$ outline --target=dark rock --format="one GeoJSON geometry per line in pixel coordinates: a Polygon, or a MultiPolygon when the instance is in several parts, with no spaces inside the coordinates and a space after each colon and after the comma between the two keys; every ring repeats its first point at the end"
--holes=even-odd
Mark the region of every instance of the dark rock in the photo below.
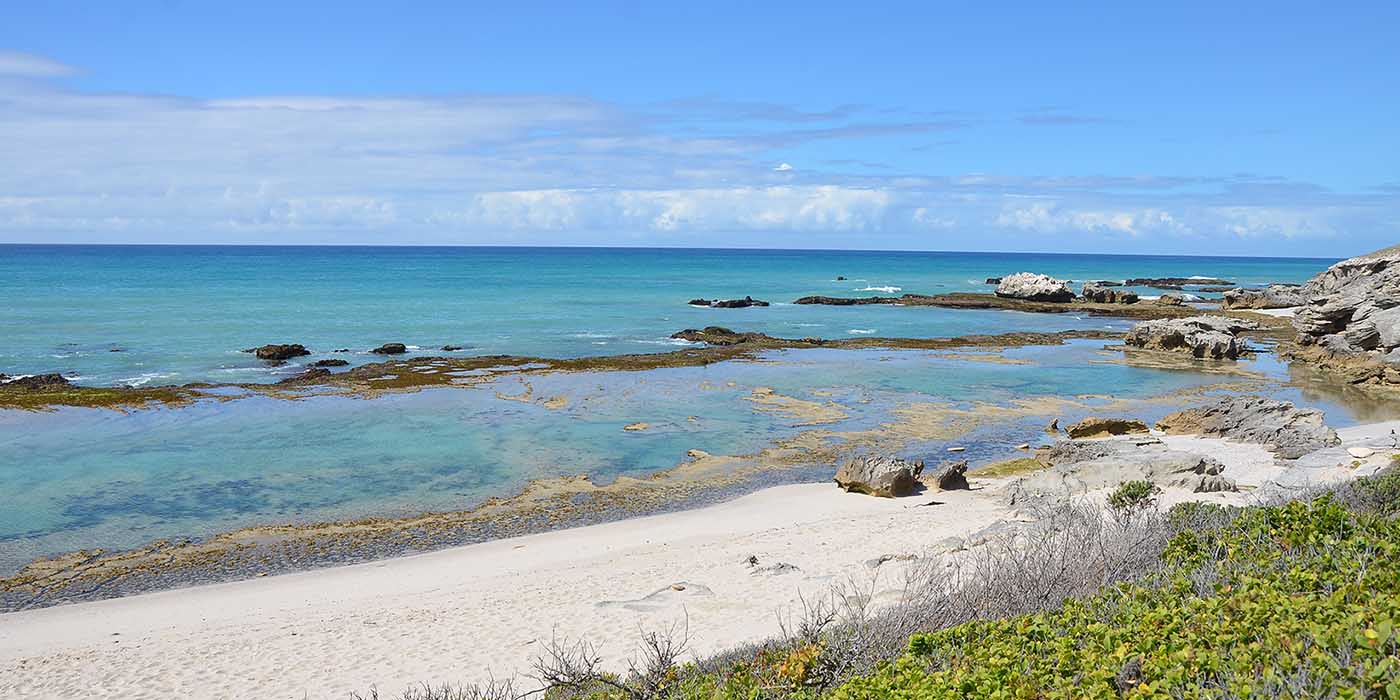
{"type": "Polygon", "coordinates": [[[710,326],[700,330],[694,329],[686,329],[671,335],[670,338],[704,343],[715,346],[730,346],[752,341],[767,339],[767,337],[761,334],[736,332],[724,327],[710,326]]]}
{"type": "Polygon", "coordinates": [[[445,345],[441,347],[441,351],[450,352],[454,352],[463,350],[465,346],[453,345],[445,345]]]}
{"type": "Polygon", "coordinates": [[[407,347],[402,343],[387,343],[370,351],[371,353],[383,355],[395,355],[407,353],[407,347]]]}
{"type": "Polygon", "coordinates": [[[269,344],[262,346],[243,350],[243,352],[252,353],[259,359],[267,361],[281,362],[296,357],[312,354],[301,344],[269,344]]]}
{"type": "Polygon", "coordinates": [[[342,349],[337,349],[332,351],[332,352],[337,353],[347,353],[351,351],[347,348],[340,348],[342,349]]]}
{"type": "Polygon", "coordinates": [[[701,306],[713,308],[733,308],[766,307],[770,305],[767,301],[753,299],[750,295],[740,299],[720,300],[693,299],[687,303],[693,306],[701,306]]]}
{"type": "Polygon", "coordinates": [[[1067,434],[1072,439],[1134,434],[1144,434],[1149,432],[1148,426],[1140,420],[1117,418],[1090,417],[1082,420],[1068,427],[1067,434]]]}
{"type": "Polygon", "coordinates": [[[284,379],[277,382],[279,385],[296,384],[305,383],[333,375],[330,370],[318,367],[307,369],[307,370],[295,376],[284,379]]]}
{"type": "Polygon", "coordinates": [[[1049,302],[1069,302],[1074,300],[1075,296],[1066,282],[1046,275],[1027,272],[1021,272],[1003,278],[995,291],[997,297],[1049,302]]]}
{"type": "Polygon", "coordinates": [[[1158,429],[1170,434],[1200,434],[1264,445],[1283,459],[1296,459],[1315,451],[1340,444],[1338,434],[1324,423],[1324,414],[1318,409],[1300,409],[1292,403],[1255,396],[1232,396],[1202,407],[1185,410],[1166,416],[1156,424],[1158,429]]]}
{"type": "Polygon", "coordinates": [[[1060,432],[1060,428],[1057,417],[1056,419],[1052,419],[1045,429],[1046,433],[1053,433],[1057,434],[1060,432]]]}
{"type": "Polygon", "coordinates": [[[883,456],[865,456],[852,459],[839,469],[834,478],[835,482],[846,491],[861,493],[882,497],[898,497],[911,495],[917,490],[918,478],[924,467],[923,461],[907,461],[903,459],[883,456]]]}
{"type": "Polygon", "coordinates": [[[1002,281],[1002,277],[990,277],[985,279],[985,284],[990,285],[999,285],[1002,281]]]}
{"type": "Polygon", "coordinates": [[[825,305],[840,306],[886,304],[899,303],[899,297],[880,297],[876,296],[861,298],[846,298],[816,295],[801,297],[792,303],[800,305],[825,305]]]}
{"type": "Polygon", "coordinates": [[[71,386],[71,382],[58,373],[47,373],[11,379],[0,374],[6,388],[33,390],[53,389],[71,386]]]}
{"type": "Polygon", "coordinates": [[[936,488],[941,491],[956,490],[968,490],[970,486],[965,476],[968,469],[968,460],[959,460],[945,463],[938,467],[931,481],[936,488]]]}
{"type": "Polygon", "coordinates": [[[848,279],[844,276],[839,276],[835,277],[836,281],[845,281],[848,279]]]}
{"type": "Polygon", "coordinates": [[[1177,289],[1187,286],[1203,286],[1208,285],[1215,286],[1236,285],[1231,281],[1217,278],[1199,277],[1165,277],[1163,278],[1133,278],[1125,280],[1124,284],[1128,286],[1145,286],[1159,288],[1172,288],[1177,289]]]}
{"type": "Polygon", "coordinates": [[[350,365],[347,360],[339,359],[321,359],[309,364],[310,367],[320,368],[329,367],[337,367],[350,365]]]}
{"type": "Polygon", "coordinates": [[[1081,289],[1081,294],[1086,301],[1097,303],[1113,303],[1132,304],[1139,302],[1139,297],[1136,293],[1129,290],[1120,290],[1103,286],[1096,283],[1085,283],[1081,289]]]}

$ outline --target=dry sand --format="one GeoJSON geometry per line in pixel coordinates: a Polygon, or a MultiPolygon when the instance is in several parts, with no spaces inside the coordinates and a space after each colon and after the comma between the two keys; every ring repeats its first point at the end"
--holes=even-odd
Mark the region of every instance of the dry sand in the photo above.
{"type": "MultiPolygon", "coordinates": [[[[823,595],[835,584],[852,581],[887,597],[899,595],[906,563],[894,559],[874,569],[867,562],[882,555],[925,554],[941,539],[968,535],[1010,517],[993,482],[973,480],[982,489],[893,500],[846,494],[827,483],[776,487],[708,508],[504,540],[387,561],[0,615],[0,696],[28,698],[338,698],[376,686],[391,697],[410,684],[470,681],[528,672],[530,662],[552,635],[593,640],[608,663],[619,667],[631,653],[640,629],[657,630],[687,619],[695,653],[705,654],[774,635],[801,595],[823,595]],[[780,562],[797,568],[781,574],[763,568],[780,562]],[[745,560],[757,556],[759,570],[745,560]]],[[[1378,468],[1388,451],[1356,468],[1342,448],[1284,468],[1260,447],[1194,437],[1166,437],[1170,446],[1211,453],[1227,465],[1227,474],[1246,486],[1329,481],[1378,468]]],[[[1347,446],[1388,447],[1391,422],[1342,431],[1347,446]]],[[[1261,492],[1256,489],[1237,494],[1209,494],[1209,500],[1247,502],[1261,492]]],[[[1192,496],[1173,492],[1163,495],[1168,504],[1192,496]]]]}

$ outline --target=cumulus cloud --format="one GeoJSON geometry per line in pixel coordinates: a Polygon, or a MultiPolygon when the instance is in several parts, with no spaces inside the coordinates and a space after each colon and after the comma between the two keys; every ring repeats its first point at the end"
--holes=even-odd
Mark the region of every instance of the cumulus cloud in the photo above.
{"type": "Polygon", "coordinates": [[[1385,187],[1344,195],[1308,184],[1252,175],[1220,177],[899,173],[886,175],[865,157],[861,140],[977,127],[975,121],[953,114],[913,115],[850,105],[817,112],[759,103],[675,102],[633,108],[582,97],[543,95],[464,95],[416,97],[250,96],[217,100],[74,91],[53,80],[74,69],[42,57],[0,52],[0,169],[0,241],[137,240],[204,242],[254,240],[490,243],[506,240],[603,244],[637,236],[729,245],[777,231],[801,236],[844,235],[863,244],[914,247],[985,247],[993,240],[1056,241],[1039,249],[1070,249],[1075,241],[1201,239],[1247,241],[1344,237],[1360,230],[1382,238],[1399,232],[1400,191],[1385,187]],[[819,142],[833,157],[799,170],[790,165],[791,149],[819,142]],[[856,173],[820,169],[862,164],[856,173]]]}

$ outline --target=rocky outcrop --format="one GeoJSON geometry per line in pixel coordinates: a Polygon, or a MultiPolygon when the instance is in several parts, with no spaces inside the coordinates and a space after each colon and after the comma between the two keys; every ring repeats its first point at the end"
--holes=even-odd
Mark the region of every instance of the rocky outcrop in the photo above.
{"type": "Polygon", "coordinates": [[[862,456],[850,460],[838,470],[834,478],[836,483],[846,491],[884,497],[898,497],[912,495],[917,489],[918,479],[924,468],[923,461],[912,461],[884,456],[862,456]]]}
{"type": "Polygon", "coordinates": [[[310,367],[317,368],[322,368],[346,366],[350,363],[342,359],[335,358],[331,359],[324,359],[315,361],[309,364],[310,367]]]}
{"type": "Polygon", "coordinates": [[[989,277],[985,279],[985,284],[990,285],[1000,285],[1003,278],[999,277],[989,277]]]}
{"type": "Polygon", "coordinates": [[[1081,295],[1085,301],[1096,303],[1115,303],[1130,304],[1139,302],[1139,297],[1136,293],[1129,290],[1119,290],[1096,283],[1085,283],[1081,289],[1081,295]]]}
{"type": "Polygon", "coordinates": [[[792,303],[799,305],[822,305],[841,306],[889,304],[899,303],[901,299],[897,297],[881,297],[877,296],[858,298],[833,297],[818,295],[800,297],[792,303]]]}
{"type": "Polygon", "coordinates": [[[1299,408],[1292,403],[1255,396],[1233,396],[1206,406],[1181,411],[1167,416],[1156,424],[1158,429],[1170,434],[1199,434],[1264,445],[1281,458],[1296,459],[1315,451],[1340,444],[1340,439],[1335,431],[1324,424],[1324,415],[1320,410],[1299,408]]]}
{"type": "Polygon", "coordinates": [[[35,390],[47,390],[71,386],[70,381],[58,373],[46,373],[10,379],[5,375],[0,375],[4,387],[12,389],[35,390]]]}
{"type": "Polygon", "coordinates": [[[455,345],[443,345],[440,349],[445,352],[454,352],[463,350],[465,346],[455,345]]]}
{"type": "Polygon", "coordinates": [[[1374,370],[1366,377],[1384,383],[1400,383],[1400,372],[1388,372],[1381,368],[1400,370],[1400,289],[1400,246],[1393,246],[1384,250],[1338,262],[1310,280],[1301,289],[1302,305],[1292,320],[1300,346],[1312,346],[1346,359],[1337,364],[1371,365],[1374,370]]]}
{"type": "Polygon", "coordinates": [[[1162,278],[1132,278],[1124,281],[1127,286],[1144,286],[1162,289],[1180,289],[1187,286],[1232,286],[1236,283],[1231,281],[1217,278],[1203,277],[1164,277],[1162,278]]]}
{"type": "Polygon", "coordinates": [[[1074,300],[1075,296],[1066,282],[1046,275],[1027,272],[1021,272],[1002,278],[995,291],[996,296],[1001,297],[1034,301],[1057,302],[1069,302],[1074,300]]]}
{"type": "Polygon", "coordinates": [[[703,329],[686,329],[673,334],[670,338],[695,342],[701,342],[716,346],[729,346],[744,343],[763,336],[757,334],[736,332],[724,327],[710,326],[703,329]]]}
{"type": "Polygon", "coordinates": [[[697,298],[689,301],[688,304],[692,306],[699,306],[713,308],[736,308],[759,307],[766,307],[770,305],[767,301],[753,299],[750,295],[740,299],[732,299],[726,300],[718,299],[710,300],[697,298]]]}
{"type": "Polygon", "coordinates": [[[1196,492],[1235,490],[1235,484],[1221,475],[1225,467],[1212,457],[1192,452],[1171,449],[1155,438],[1124,438],[1087,442],[1063,441],[1038,452],[1035,458],[1047,467],[1015,482],[1008,487],[1007,498],[1013,506],[1029,500],[1044,498],[1059,500],[1102,489],[1112,488],[1128,481],[1145,480],[1155,484],[1187,489],[1196,492]]]}
{"type": "Polygon", "coordinates": [[[397,355],[406,353],[407,349],[406,345],[402,343],[387,343],[369,351],[374,354],[385,355],[397,355]]]}
{"type": "Polygon", "coordinates": [[[1248,348],[1245,341],[1236,334],[1243,330],[1257,329],[1257,324],[1243,320],[1219,316],[1193,316],[1188,318],[1151,320],[1135,324],[1125,337],[1125,343],[1130,346],[1144,349],[1187,353],[1199,358],[1220,359],[1235,359],[1248,348]]]}
{"type": "Polygon", "coordinates": [[[319,367],[313,367],[295,376],[278,381],[277,384],[284,385],[310,383],[323,378],[331,376],[332,372],[327,369],[319,367]]]}
{"type": "Polygon", "coordinates": [[[1145,434],[1149,432],[1148,426],[1140,420],[1117,418],[1089,417],[1067,427],[1067,433],[1071,439],[1093,438],[1134,434],[1145,434]]]}
{"type": "Polygon", "coordinates": [[[1185,300],[1179,295],[1165,294],[1167,295],[1162,295],[1156,299],[1155,303],[1164,306],[1185,306],[1185,300]]]}
{"type": "Polygon", "coordinates": [[[969,464],[967,460],[957,460],[940,465],[933,474],[922,479],[923,483],[929,484],[941,491],[958,490],[968,490],[970,486],[966,478],[966,474],[969,464]]]}
{"type": "Polygon", "coordinates": [[[267,361],[280,362],[296,357],[312,354],[301,344],[269,344],[263,346],[242,350],[246,353],[252,353],[259,359],[267,361]]]}
{"type": "Polygon", "coordinates": [[[1266,309],[1287,308],[1301,305],[1304,300],[1301,287],[1296,285],[1273,284],[1263,288],[1237,288],[1223,292],[1222,309],[1266,309]]]}

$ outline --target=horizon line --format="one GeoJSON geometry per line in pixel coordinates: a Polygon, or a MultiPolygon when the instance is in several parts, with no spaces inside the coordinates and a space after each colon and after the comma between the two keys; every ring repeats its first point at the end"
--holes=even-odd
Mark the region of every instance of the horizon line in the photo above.
{"type": "Polygon", "coordinates": [[[1345,258],[1297,255],[1216,255],[1181,253],[1140,253],[1049,251],[917,249],[813,248],[783,248],[716,246],[518,244],[428,243],[377,244],[373,243],[179,243],[148,242],[142,243],[0,242],[0,247],[76,247],[211,248],[323,248],[327,249],[366,248],[422,248],[427,249],[440,248],[617,250],[727,251],[732,252],[822,252],[845,253],[906,253],[929,254],[996,255],[1087,256],[1136,258],[1145,257],[1240,259],[1340,260],[1345,258]]]}

